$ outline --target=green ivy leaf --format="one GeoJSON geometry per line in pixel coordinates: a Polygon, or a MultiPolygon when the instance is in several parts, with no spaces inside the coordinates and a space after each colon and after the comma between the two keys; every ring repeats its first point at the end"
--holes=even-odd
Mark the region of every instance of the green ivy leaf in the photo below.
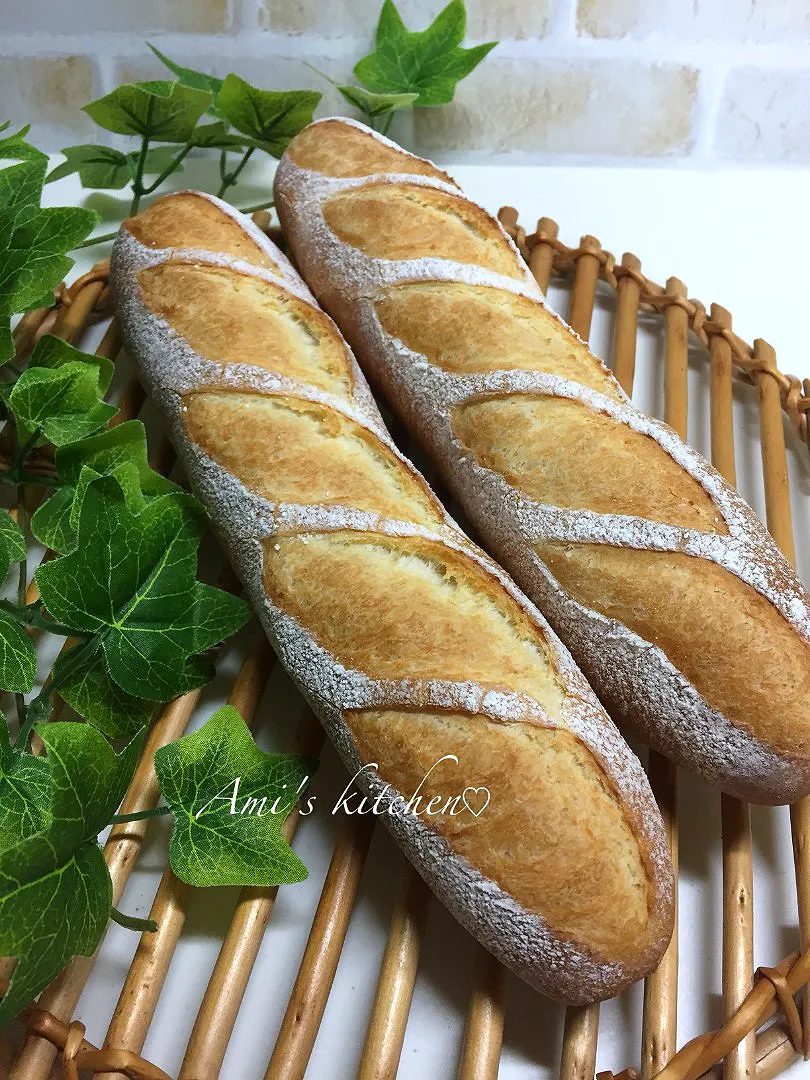
{"type": "Polygon", "coordinates": [[[360,60],[354,69],[355,76],[370,90],[380,93],[417,93],[416,106],[436,106],[452,101],[457,83],[471,72],[498,43],[492,42],[467,49],[460,47],[466,31],[466,12],[463,0],[452,0],[424,32],[409,32],[392,0],[385,0],[377,27],[375,51],[360,60]]]}
{"type": "Polygon", "coordinates": [[[16,522],[6,510],[0,510],[0,579],[5,579],[12,564],[26,559],[27,555],[25,540],[22,531],[16,522]]]}
{"type": "MultiPolygon", "coordinates": [[[[103,654],[98,652],[87,665],[59,684],[58,693],[69,706],[94,727],[110,738],[132,736],[147,724],[155,708],[155,703],[128,694],[113,682],[108,672],[103,654]]],[[[67,652],[60,656],[53,669],[54,679],[59,679],[61,672],[72,652],[67,652]]]]}
{"type": "Polygon", "coordinates": [[[193,146],[200,148],[241,149],[246,145],[246,139],[228,131],[226,125],[220,121],[198,126],[192,134],[189,140],[193,146]]]}
{"type": "Polygon", "coordinates": [[[116,476],[100,476],[85,485],[76,527],[77,545],[74,552],[40,565],[35,576],[45,606],[54,618],[81,633],[98,634],[112,680],[127,693],[154,701],[165,701],[207,681],[211,670],[188,661],[240,628],[249,618],[249,607],[240,599],[195,580],[197,550],[205,519],[195,499],[170,493],[137,506],[116,476]]]}
{"type": "Polygon", "coordinates": [[[147,43],[150,50],[172,73],[176,75],[180,83],[184,86],[209,92],[215,101],[208,107],[208,112],[213,115],[218,115],[215,100],[223,84],[223,80],[215,76],[179,64],[173,61],[151,44],[147,43]]]}
{"type": "Polygon", "coordinates": [[[291,755],[266,754],[257,747],[248,728],[237,709],[227,705],[216,711],[200,730],[159,749],[155,755],[155,766],[163,794],[176,818],[169,852],[172,870],[182,881],[199,886],[234,884],[264,886],[293,883],[305,879],[308,871],[282,835],[281,826],[317,767],[317,760],[291,755]]]}
{"type": "Polygon", "coordinates": [[[80,352],[62,342],[53,347],[43,338],[45,345],[39,352],[17,381],[8,397],[8,405],[14,415],[21,441],[26,442],[38,428],[46,440],[60,446],[92,434],[104,426],[118,410],[104,401],[102,396],[109,382],[110,362],[80,352]]]}
{"type": "Polygon", "coordinates": [[[61,554],[67,554],[76,547],[76,528],[83,490],[89,480],[95,476],[113,474],[122,466],[130,465],[134,467],[140,492],[145,500],[182,489],[155,471],[148,465],[145,429],[139,420],[127,421],[101,433],[58,448],[55,454],[55,463],[58,477],[62,486],[35,511],[31,520],[31,528],[35,537],[46,546],[61,554]],[[85,483],[80,485],[80,477],[87,468],[85,483]]]}
{"type": "Polygon", "coordinates": [[[51,302],[53,291],[74,263],[66,254],[88,235],[98,220],[98,215],[91,211],[79,208],[41,208],[40,203],[48,158],[24,140],[25,129],[0,141],[0,159],[16,161],[0,170],[0,362],[9,359],[14,353],[9,321],[12,315],[51,302]]]}
{"type": "Polygon", "coordinates": [[[53,723],[40,726],[37,731],[45,744],[50,765],[51,812],[42,829],[0,853],[0,954],[18,960],[7,992],[0,1003],[0,1025],[10,1020],[76,955],[90,955],[99,944],[108,920],[112,901],[111,879],[96,839],[121,801],[134,771],[143,739],[134,739],[118,756],[101,734],[87,724],[53,723]]]}
{"type": "MultiPolygon", "coordinates": [[[[114,148],[90,144],[83,144],[62,149],[66,160],[51,171],[46,178],[46,184],[73,173],[78,173],[83,188],[121,190],[135,177],[139,152],[124,153],[114,148]]],[[[176,157],[176,150],[169,146],[152,147],[147,153],[143,173],[147,175],[162,173],[176,157]]],[[[173,171],[182,171],[183,167],[180,163],[173,171]]]]}
{"type": "MultiPolygon", "coordinates": [[[[15,133],[0,140],[0,159],[15,159],[20,161],[29,160],[36,160],[41,161],[44,157],[47,161],[47,156],[41,151],[27,142],[26,138],[30,130],[30,125],[26,125],[15,133]]],[[[8,130],[10,126],[10,121],[5,121],[0,126],[0,134],[8,130]]]]}
{"type": "Polygon", "coordinates": [[[84,110],[100,127],[118,134],[143,136],[161,142],[186,142],[198,121],[211,103],[212,95],[208,92],[183,85],[179,82],[153,80],[120,86],[109,94],[85,106],[84,110]]]}
{"type": "Polygon", "coordinates": [[[345,99],[357,108],[365,115],[372,118],[411,107],[420,95],[416,92],[406,93],[378,93],[359,87],[348,85],[338,85],[337,88],[345,99]]]}
{"type": "Polygon", "coordinates": [[[0,713],[0,852],[4,852],[10,847],[44,829],[50,818],[51,797],[50,786],[50,761],[44,757],[13,749],[10,742],[5,718],[0,713]]]}
{"type": "Polygon", "coordinates": [[[0,611],[0,689],[16,693],[26,693],[32,689],[36,676],[36,653],[33,643],[21,625],[4,611],[0,611]]]}
{"type": "Polygon", "coordinates": [[[100,392],[105,393],[109,387],[114,371],[114,363],[109,358],[86,352],[76,348],[60,338],[47,333],[38,341],[29,361],[28,367],[55,369],[68,364],[81,362],[96,370],[100,392]]]}
{"type": "Polygon", "coordinates": [[[248,137],[248,144],[257,146],[277,158],[281,156],[292,138],[312,121],[314,110],[323,95],[315,91],[304,90],[286,91],[268,91],[256,88],[234,74],[229,74],[224,80],[217,98],[217,107],[224,118],[235,128],[248,137]]]}

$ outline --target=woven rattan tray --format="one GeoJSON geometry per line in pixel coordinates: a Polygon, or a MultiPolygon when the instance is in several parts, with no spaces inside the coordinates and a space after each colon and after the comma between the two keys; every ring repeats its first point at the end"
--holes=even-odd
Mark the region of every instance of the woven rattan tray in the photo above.
{"type": "MultiPolygon", "coordinates": [[[[262,1074],[224,1060],[235,1024],[246,1024],[269,1058],[265,1080],[345,1076],[353,1065],[312,1056],[343,949],[351,944],[350,919],[370,875],[385,897],[376,918],[387,937],[374,952],[366,1007],[352,1014],[357,1035],[344,1041],[362,1080],[390,1078],[397,1074],[418,977],[436,943],[424,940],[431,901],[427,890],[369,818],[347,818],[329,831],[322,820],[307,825],[313,846],[333,845],[328,868],[312,885],[317,903],[299,905],[289,889],[277,905],[300,929],[283,998],[271,1010],[251,974],[265,940],[272,937],[277,890],[248,888],[232,899],[232,919],[214,937],[216,960],[204,971],[183,972],[183,932],[190,906],[219,905],[221,892],[196,895],[164,869],[150,912],[160,931],[142,936],[128,966],[76,959],[22,1016],[19,1053],[10,1034],[0,1061],[8,1060],[9,1080],[42,1080],[62,1073],[70,1080],[86,1069],[105,1080],[169,1076],[141,1054],[153,1023],[169,1024],[183,987],[193,987],[196,1017],[178,1074],[182,1080],[246,1080],[262,1074]],[[75,1016],[83,990],[96,984],[116,1002],[101,1051],[84,1039],[85,1027],[75,1016]],[[393,876],[398,893],[377,885],[393,876]]],[[[544,290],[551,285],[573,328],[588,340],[596,311],[603,341],[592,340],[629,394],[633,392],[637,345],[645,335],[661,342],[652,362],[664,419],[686,437],[690,365],[702,368],[705,391],[693,405],[709,412],[713,463],[736,483],[734,429],[742,408],[747,431],[759,428],[766,523],[788,557],[794,558],[787,455],[803,457],[809,448],[810,383],[779,373],[773,349],[761,339],[751,347],[733,333],[729,312],[714,304],[708,312],[675,277],[663,287],[643,277],[639,260],[629,253],[618,262],[588,235],[573,249],[559,241],[557,225],[547,218],[528,236],[508,207],[500,215],[544,290]],[[738,400],[744,382],[752,389],[738,400]]],[[[634,1065],[643,1079],[691,1080],[721,1066],[729,1080],[769,1080],[810,1047],[810,997],[801,994],[810,974],[810,802],[762,812],[790,817],[795,863],[788,922],[796,951],[771,958],[772,967],[753,971],[754,877],[749,808],[735,800],[706,792],[723,827],[715,861],[722,864],[722,1026],[676,1049],[676,1017],[679,956],[677,934],[660,966],[643,987],[643,1006],[626,1009],[635,1026],[623,1044],[640,1048],[614,1066],[634,1065]]],[[[510,977],[447,918],[441,925],[470,956],[450,1006],[467,1017],[447,1070],[426,1051],[414,1076],[491,1080],[499,1074],[510,977]]],[[[218,678],[249,722],[275,708],[293,716],[283,740],[286,747],[317,753],[323,741],[319,726],[286,689],[271,693],[277,673],[268,645],[254,635],[223,657],[218,678]]],[[[14,334],[23,359],[39,333],[49,330],[86,346],[107,314],[106,266],[102,264],[59,294],[56,307],[26,314],[14,334]]],[[[568,1009],[560,1049],[527,1063],[526,1077],[551,1064],[567,1080],[592,1080],[596,1065],[600,1008],[568,1009]]],[[[159,794],[151,763],[156,747],[179,737],[206,703],[197,691],[161,709],[121,812],[151,808],[159,794]]],[[[118,899],[141,858],[166,863],[166,833],[154,818],[114,827],[104,849],[118,899]]],[[[678,863],[678,779],[674,767],[653,753],[648,769],[678,863]]],[[[130,381],[120,389],[120,420],[140,414],[144,393],[122,361],[130,381]]],[[[153,428],[153,464],[167,472],[173,466],[171,448],[153,428]]],[[[114,324],[104,331],[97,351],[114,358],[120,349],[114,324]]],[[[538,1018],[557,1008],[523,990],[538,1018]]],[[[299,821],[292,814],[285,829],[291,838],[299,821]]],[[[237,588],[226,568],[219,582],[237,588]]],[[[352,994],[337,981],[334,994],[352,994]]],[[[519,1024],[532,1023],[526,1010],[519,1024]]]]}

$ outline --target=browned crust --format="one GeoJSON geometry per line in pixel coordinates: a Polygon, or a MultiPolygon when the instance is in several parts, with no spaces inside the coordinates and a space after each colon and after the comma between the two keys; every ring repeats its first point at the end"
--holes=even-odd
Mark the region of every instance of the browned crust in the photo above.
{"type": "Polygon", "coordinates": [[[140,271],[138,278],[143,300],[155,314],[163,318],[204,358],[222,364],[247,364],[307,382],[321,389],[340,395],[350,393],[354,383],[350,357],[343,339],[325,314],[280,285],[227,268],[176,260],[140,271]]]}
{"type": "Polygon", "coordinates": [[[538,546],[538,553],[567,593],[576,600],[629,627],[635,633],[661,648],[674,665],[697,687],[712,706],[738,726],[787,756],[810,757],[810,672],[805,645],[791,627],[758,592],[715,563],[680,552],[660,552],[595,544],[548,543],[538,546]],[[740,677],[745,677],[746,695],[740,696],[740,677]],[[745,672],[739,667],[744,657],[745,672]]]}
{"type": "Polygon", "coordinates": [[[339,177],[358,177],[391,172],[430,176],[455,186],[449,176],[429,162],[382,143],[371,134],[359,128],[349,129],[340,145],[340,153],[335,153],[329,137],[336,131],[345,127],[341,120],[327,119],[305,129],[296,137],[289,150],[297,164],[309,170],[339,177]]]}
{"type": "Polygon", "coordinates": [[[371,182],[332,197],[324,205],[324,216],[331,230],[343,240],[374,258],[401,260],[429,257],[439,257],[488,267],[506,276],[521,280],[526,273],[516,253],[505,243],[498,245],[496,241],[504,239],[497,224],[485,211],[459,196],[414,184],[404,183],[397,185],[399,200],[394,204],[390,198],[390,182],[371,182]]]}
{"type": "Polygon", "coordinates": [[[676,463],[654,439],[577,400],[526,394],[472,399],[455,408],[452,421],[454,434],[482,465],[503,475],[509,483],[539,502],[574,509],[587,509],[601,513],[634,515],[657,521],[724,535],[729,529],[705,489],[676,463]],[[520,432],[520,439],[504,439],[504,432],[520,432]]]}
{"type": "Polygon", "coordinates": [[[180,192],[158,199],[139,215],[126,221],[123,226],[144,245],[151,248],[199,249],[220,253],[244,260],[258,266],[273,269],[276,265],[235,220],[226,215],[207,198],[194,192],[180,192]]]}

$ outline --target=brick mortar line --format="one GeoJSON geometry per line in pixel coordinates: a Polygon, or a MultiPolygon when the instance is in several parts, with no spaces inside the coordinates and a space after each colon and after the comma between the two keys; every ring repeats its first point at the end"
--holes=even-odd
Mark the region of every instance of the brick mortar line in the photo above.
{"type": "MultiPolygon", "coordinates": [[[[123,33],[100,30],[85,35],[35,32],[11,32],[5,34],[0,49],[3,55],[26,55],[43,56],[68,53],[96,55],[100,52],[122,58],[144,53],[146,40],[186,53],[197,51],[201,56],[212,50],[218,55],[260,58],[267,56],[306,57],[316,55],[350,53],[360,56],[371,47],[370,36],[348,35],[332,36],[285,33],[244,25],[232,32],[194,34],[161,30],[127,31],[123,33]]],[[[568,27],[555,23],[545,37],[529,39],[503,39],[492,56],[507,59],[635,59],[653,63],[672,63],[696,67],[708,61],[717,61],[719,53],[730,67],[754,67],[763,69],[810,70],[810,43],[703,40],[699,41],[669,41],[657,35],[644,38],[628,37],[620,39],[598,38],[573,34],[568,27]],[[564,55],[560,54],[560,45],[566,46],[564,55]]]]}

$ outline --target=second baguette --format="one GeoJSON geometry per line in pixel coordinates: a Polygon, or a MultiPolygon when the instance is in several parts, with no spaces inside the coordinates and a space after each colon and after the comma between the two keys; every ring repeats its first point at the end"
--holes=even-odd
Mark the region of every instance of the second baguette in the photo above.
{"type": "Polygon", "coordinates": [[[276,174],[276,203],[292,252],[310,286],[341,327],[364,367],[421,442],[489,548],[546,615],[616,721],[632,725],[651,745],[733,795],[753,802],[786,803],[810,792],[810,605],[807,592],[753,512],[715,470],[671,430],[633,406],[609,371],[550,309],[514,245],[495,219],[468,200],[445,173],[357,123],[332,118],[312,124],[291,141],[276,174]]]}

